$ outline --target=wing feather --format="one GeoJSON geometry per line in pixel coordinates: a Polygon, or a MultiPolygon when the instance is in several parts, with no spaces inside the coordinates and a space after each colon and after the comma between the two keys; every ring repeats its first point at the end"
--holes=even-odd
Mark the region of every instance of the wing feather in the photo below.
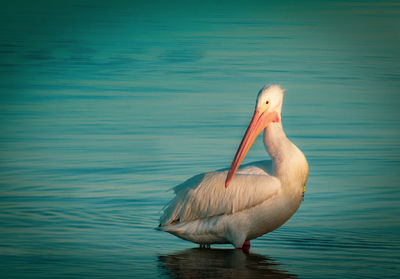
{"type": "Polygon", "coordinates": [[[261,170],[255,170],[236,174],[228,188],[224,187],[227,171],[219,171],[207,173],[194,176],[183,183],[175,187],[174,191],[176,195],[166,207],[163,214],[160,219],[160,226],[166,226],[173,223],[180,222],[186,222],[198,219],[202,219],[224,214],[232,214],[250,208],[259,204],[270,198],[278,192],[280,188],[280,181],[276,178],[261,170]]]}

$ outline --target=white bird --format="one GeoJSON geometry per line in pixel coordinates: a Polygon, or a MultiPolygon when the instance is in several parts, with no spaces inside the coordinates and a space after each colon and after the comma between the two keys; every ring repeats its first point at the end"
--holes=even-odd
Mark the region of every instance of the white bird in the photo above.
{"type": "Polygon", "coordinates": [[[183,239],[203,245],[230,243],[238,248],[249,248],[251,240],[274,230],[286,222],[299,208],[304,192],[309,170],[307,161],[304,155],[286,136],[283,130],[281,120],[281,111],[284,92],[278,85],[264,86],[258,94],[255,112],[229,169],[205,173],[193,177],[174,188],[175,196],[166,206],[160,220],[159,230],[163,230],[183,239]],[[258,135],[264,129],[264,144],[272,160],[255,162],[238,169],[247,152],[258,135]]]}

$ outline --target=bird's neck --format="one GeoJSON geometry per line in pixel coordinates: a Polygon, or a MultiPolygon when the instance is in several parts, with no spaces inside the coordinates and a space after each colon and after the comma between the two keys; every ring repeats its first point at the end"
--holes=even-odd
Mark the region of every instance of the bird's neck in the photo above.
{"type": "Polygon", "coordinates": [[[290,183],[293,181],[298,181],[302,184],[305,184],[308,176],[308,165],[304,155],[296,145],[295,145],[287,138],[282,126],[281,121],[272,123],[264,130],[264,143],[269,154],[273,160],[274,170],[274,175],[281,179],[283,181],[290,183]]]}

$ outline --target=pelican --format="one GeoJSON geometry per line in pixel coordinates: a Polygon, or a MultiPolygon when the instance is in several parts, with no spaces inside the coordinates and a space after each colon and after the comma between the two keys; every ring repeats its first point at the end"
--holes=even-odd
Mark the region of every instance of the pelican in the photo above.
{"type": "Polygon", "coordinates": [[[307,160],[301,150],[286,137],[281,123],[281,111],[284,93],[279,85],[266,85],[258,93],[254,114],[230,166],[229,170],[221,170],[200,174],[193,177],[173,188],[175,196],[164,208],[158,229],[172,234],[180,238],[205,246],[212,244],[231,244],[237,248],[250,247],[250,240],[254,239],[276,229],[285,223],[299,208],[304,193],[309,171],[307,160]],[[264,129],[264,145],[272,160],[260,161],[248,164],[239,168],[242,161],[256,138],[264,129]]]}

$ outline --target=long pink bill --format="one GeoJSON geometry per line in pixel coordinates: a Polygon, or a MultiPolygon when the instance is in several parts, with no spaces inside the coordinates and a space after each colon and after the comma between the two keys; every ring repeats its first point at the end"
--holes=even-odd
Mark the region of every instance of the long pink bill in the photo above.
{"type": "Polygon", "coordinates": [[[228,187],[241,163],[245,157],[251,146],[261,131],[265,129],[268,125],[278,117],[276,112],[266,113],[265,112],[261,113],[258,109],[256,109],[252,119],[243,138],[239,147],[234,157],[229,170],[227,176],[225,183],[225,187],[228,187]]]}

